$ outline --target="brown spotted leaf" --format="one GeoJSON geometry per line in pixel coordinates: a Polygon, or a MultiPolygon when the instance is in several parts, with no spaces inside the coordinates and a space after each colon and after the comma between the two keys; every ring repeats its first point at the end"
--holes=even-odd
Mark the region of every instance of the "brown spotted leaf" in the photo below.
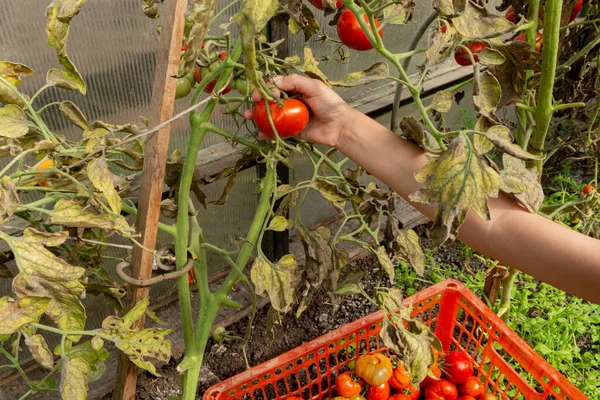
{"type": "Polygon", "coordinates": [[[441,152],[441,149],[434,136],[424,130],[422,125],[414,117],[404,117],[400,123],[399,127],[402,132],[403,136],[416,142],[423,148],[429,152],[436,154],[441,152]]]}
{"type": "Polygon", "coordinates": [[[308,41],[313,35],[317,33],[319,29],[319,25],[311,9],[304,4],[301,0],[293,0],[287,2],[286,10],[289,16],[288,27],[291,33],[296,36],[301,30],[304,34],[305,41],[308,41]]]}
{"type": "Polygon", "coordinates": [[[482,115],[492,120],[496,120],[498,119],[495,114],[502,97],[502,88],[496,77],[488,71],[481,72],[477,67],[475,73],[473,96],[473,102],[476,109],[482,115]]]}
{"type": "Polygon", "coordinates": [[[102,193],[108,202],[109,206],[116,215],[121,213],[122,200],[117,192],[115,185],[115,176],[110,172],[104,156],[101,157],[93,159],[88,163],[87,168],[88,177],[96,189],[102,193]]]}
{"type": "Polygon", "coordinates": [[[544,156],[537,156],[528,152],[516,144],[511,142],[512,137],[508,128],[502,125],[494,125],[485,132],[477,132],[478,135],[484,136],[497,148],[501,151],[512,156],[525,161],[540,160],[544,158],[544,156]]]}
{"type": "Polygon", "coordinates": [[[399,2],[384,9],[383,15],[385,24],[396,24],[400,25],[405,24],[410,21],[417,3],[413,0],[403,0],[399,2]]]}
{"type": "Polygon", "coordinates": [[[305,46],[304,51],[304,60],[302,65],[299,64],[299,59],[297,62],[295,58],[287,58],[285,62],[290,63],[299,71],[302,72],[308,76],[312,78],[320,80],[328,85],[331,85],[327,77],[319,68],[319,62],[314,56],[311,48],[305,46]]]}
{"type": "Polygon", "coordinates": [[[458,16],[451,19],[454,26],[461,35],[467,38],[477,39],[488,38],[494,38],[512,31],[516,26],[504,17],[496,14],[491,14],[485,9],[478,8],[469,1],[466,1],[466,6],[464,12],[458,16]]]}
{"type": "Polygon", "coordinates": [[[51,299],[44,297],[28,296],[15,300],[5,296],[0,299],[0,335],[9,335],[17,331],[29,323],[36,322],[41,315],[45,313],[51,299]]]}
{"type": "MultiPolygon", "coordinates": [[[[486,154],[492,150],[495,146],[485,136],[481,135],[473,135],[473,145],[476,151],[480,154],[486,154]]],[[[480,132],[486,132],[494,125],[488,118],[481,116],[477,121],[475,125],[474,130],[480,132]]],[[[510,132],[508,132],[510,136],[505,139],[511,140],[510,132]]]]}
{"type": "Polygon", "coordinates": [[[251,269],[250,274],[251,279],[255,286],[256,293],[260,296],[268,295],[271,301],[272,307],[279,312],[284,313],[290,311],[291,307],[295,300],[295,289],[298,279],[298,272],[295,257],[289,253],[276,263],[272,263],[265,259],[259,255],[256,259],[251,269]]]}
{"type": "Polygon", "coordinates": [[[83,207],[78,201],[70,199],[61,199],[55,204],[50,221],[50,222],[57,225],[61,225],[78,228],[99,228],[113,231],[115,230],[127,233],[133,232],[133,228],[129,226],[126,220],[123,216],[114,214],[102,213],[90,206],[83,207]]]}
{"type": "Polygon", "coordinates": [[[84,131],[90,128],[87,121],[85,117],[79,108],[73,103],[69,101],[64,101],[59,106],[60,110],[63,114],[70,122],[84,131]]]}
{"type": "Polygon", "coordinates": [[[34,359],[43,367],[51,370],[54,366],[54,359],[52,353],[49,349],[47,344],[44,338],[40,334],[36,334],[25,338],[25,343],[30,351],[34,359]]]}
{"type": "Polygon", "coordinates": [[[503,154],[503,161],[504,168],[501,172],[502,183],[501,190],[506,193],[510,194],[523,206],[532,213],[536,213],[542,204],[544,199],[544,192],[538,178],[538,173],[536,168],[527,168],[524,161],[511,156],[507,154],[503,154]]]}
{"type": "Polygon", "coordinates": [[[375,252],[377,258],[380,265],[387,274],[392,284],[394,281],[395,270],[391,260],[390,259],[384,246],[380,246],[375,252]]]}
{"type": "Polygon", "coordinates": [[[395,241],[398,243],[399,247],[398,257],[411,264],[419,276],[423,276],[425,267],[425,257],[419,242],[419,236],[411,229],[405,229],[400,231],[395,241]]]}
{"type": "Polygon", "coordinates": [[[451,93],[442,91],[438,91],[433,97],[430,107],[435,110],[441,113],[445,113],[450,111],[454,99],[454,95],[451,93]]]}
{"type": "Polygon", "coordinates": [[[80,299],[84,291],[84,287],[79,281],[86,271],[82,268],[72,266],[49,251],[46,247],[55,247],[64,243],[69,233],[65,231],[53,233],[41,232],[31,228],[27,228],[21,237],[4,237],[13,252],[20,273],[13,279],[13,290],[19,297],[34,296],[47,297],[51,300],[45,313],[62,329],[72,331],[84,329],[86,318],[85,310],[80,299]]]}
{"type": "Polygon", "coordinates": [[[438,10],[441,16],[450,17],[462,14],[466,7],[466,3],[470,0],[435,0],[434,5],[438,10]]]}
{"type": "Polygon", "coordinates": [[[343,209],[344,206],[347,199],[347,196],[341,192],[337,186],[322,179],[317,178],[313,183],[313,187],[320,192],[323,197],[334,205],[338,208],[343,209]]]}
{"type": "Polygon", "coordinates": [[[425,204],[438,204],[438,209],[436,213],[432,230],[432,239],[439,246],[449,239],[455,239],[459,228],[465,220],[470,208],[480,217],[489,220],[490,214],[487,201],[488,197],[497,197],[501,183],[500,177],[496,171],[489,166],[473,150],[469,141],[465,135],[460,133],[448,147],[447,151],[439,157],[432,157],[424,168],[415,175],[415,179],[424,185],[420,190],[410,195],[412,201],[425,204]]]}
{"type": "Polygon", "coordinates": [[[7,176],[4,176],[0,181],[0,224],[4,223],[17,209],[19,207],[20,203],[14,182],[7,176]]]}
{"type": "Polygon", "coordinates": [[[330,84],[337,87],[354,87],[369,84],[381,80],[389,78],[389,67],[387,63],[382,62],[378,62],[364,71],[354,72],[347,75],[340,81],[331,81],[330,84]]]}
{"type": "Polygon", "coordinates": [[[91,369],[87,361],[79,357],[73,358],[67,356],[62,359],[62,364],[60,388],[61,398],[64,400],[83,400],[87,399],[88,389],[88,382],[87,375],[91,369]]]}
{"type": "Polygon", "coordinates": [[[0,137],[13,138],[18,138],[26,135],[30,130],[35,128],[35,126],[27,117],[24,111],[20,107],[10,104],[0,108],[0,137]]]}
{"type": "Polygon", "coordinates": [[[34,71],[25,65],[6,61],[0,61],[0,76],[8,81],[8,85],[0,81],[0,103],[9,104],[13,104],[21,106],[25,106],[23,102],[15,92],[16,88],[21,84],[21,77],[24,77],[33,75],[34,71]]]}

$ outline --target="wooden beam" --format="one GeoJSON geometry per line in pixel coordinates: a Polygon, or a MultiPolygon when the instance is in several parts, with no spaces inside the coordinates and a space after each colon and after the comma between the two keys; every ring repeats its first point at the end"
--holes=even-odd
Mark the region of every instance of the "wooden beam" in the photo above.
{"type": "MultiPolygon", "coordinates": [[[[187,0],[165,1],[162,16],[162,28],[157,52],[150,118],[151,127],[172,118],[173,114],[177,79],[172,78],[178,74],[184,27],[184,15],[187,5],[187,0]]],[[[170,124],[147,139],[144,150],[144,164],[136,224],[137,231],[141,234],[141,242],[145,248],[151,249],[155,248],[164,182],[166,164],[170,139],[171,126],[170,124]]],[[[120,400],[133,400],[135,397],[138,369],[123,353],[119,353],[119,359],[114,398],[120,400]]],[[[137,279],[149,279],[152,274],[153,254],[135,245],[132,252],[131,275],[137,279]]],[[[148,296],[150,288],[140,288],[129,285],[127,297],[126,311],[148,296]]],[[[133,325],[139,327],[144,327],[145,315],[133,325]]]]}

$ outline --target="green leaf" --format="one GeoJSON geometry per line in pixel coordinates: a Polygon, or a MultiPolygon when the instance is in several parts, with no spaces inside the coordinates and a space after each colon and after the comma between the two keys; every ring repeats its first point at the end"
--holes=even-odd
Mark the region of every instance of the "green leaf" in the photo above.
{"type": "Polygon", "coordinates": [[[270,297],[272,307],[283,314],[291,310],[291,306],[294,302],[295,298],[294,294],[298,276],[296,261],[294,255],[288,254],[275,264],[270,262],[259,255],[256,259],[251,269],[250,273],[251,279],[255,286],[255,290],[258,295],[263,296],[266,294],[270,297]]]}
{"type": "MultiPolygon", "coordinates": [[[[91,341],[86,341],[77,345],[68,344],[65,349],[65,355],[72,359],[77,358],[81,359],[87,362],[90,367],[90,371],[94,371],[96,369],[110,357],[110,355],[106,349],[102,347],[102,348],[95,349],[91,341]]],[[[56,355],[60,355],[60,344],[55,347],[54,354],[56,355]]],[[[92,340],[98,338],[96,335],[92,340]]]]}
{"type": "Polygon", "coordinates": [[[384,18],[385,24],[397,24],[399,25],[407,23],[411,18],[413,14],[416,4],[414,0],[403,0],[398,3],[390,6],[384,9],[384,18]]]}
{"type": "Polygon", "coordinates": [[[147,310],[146,308],[146,316],[153,321],[159,325],[163,326],[167,326],[168,324],[162,320],[158,316],[153,310],[148,308],[147,310]]]}
{"type": "Polygon", "coordinates": [[[90,129],[87,121],[85,117],[79,108],[73,103],[69,101],[64,101],[59,106],[60,110],[63,114],[70,122],[84,131],[90,129]]]}
{"type": "Polygon", "coordinates": [[[399,356],[404,363],[410,375],[412,384],[415,386],[419,385],[427,375],[429,368],[434,362],[434,356],[433,347],[442,348],[439,340],[431,331],[428,326],[416,320],[412,319],[406,320],[406,329],[401,328],[402,324],[397,325],[401,327],[394,326],[389,320],[384,319],[380,335],[386,347],[393,353],[399,356]]]}
{"type": "Polygon", "coordinates": [[[17,88],[21,83],[21,77],[33,75],[34,71],[25,65],[6,61],[0,61],[0,74],[4,79],[8,81],[8,85],[0,81],[0,103],[3,103],[7,105],[13,104],[21,106],[26,106],[15,92],[17,88]]]}
{"type": "Polygon", "coordinates": [[[17,331],[29,323],[36,322],[41,315],[45,312],[50,302],[49,298],[30,296],[15,300],[5,296],[0,299],[0,335],[9,335],[17,331]]]}
{"type": "MultiPolygon", "coordinates": [[[[64,243],[68,236],[66,231],[53,233],[41,232],[31,228],[27,228],[22,236],[17,238],[11,237],[4,238],[12,249],[20,273],[13,279],[13,290],[19,297],[32,296],[49,297],[51,300],[45,313],[62,329],[72,331],[81,330],[85,327],[86,314],[80,299],[84,291],[84,287],[79,281],[86,271],[82,268],[72,266],[45,248],[58,246],[64,243]]],[[[69,336],[73,340],[79,339],[75,336],[69,336]]]]}
{"type": "Polygon", "coordinates": [[[90,365],[83,358],[76,358],[64,357],[62,360],[61,381],[59,386],[62,399],[65,400],[84,400],[87,398],[88,388],[88,382],[87,375],[90,371],[90,365]]]}
{"type": "Polygon", "coordinates": [[[410,195],[412,201],[425,204],[439,204],[432,230],[432,238],[435,244],[440,245],[449,239],[455,239],[459,228],[465,220],[469,209],[473,210],[477,215],[484,219],[489,220],[490,214],[487,201],[487,197],[497,197],[501,183],[500,175],[474,152],[468,139],[465,135],[460,133],[448,147],[447,151],[439,157],[432,157],[424,168],[415,175],[415,179],[424,185],[419,191],[410,195]]]}
{"type": "Polygon", "coordinates": [[[489,13],[486,8],[482,8],[476,7],[471,1],[466,1],[464,12],[459,16],[452,18],[453,25],[462,36],[473,39],[494,38],[510,32],[515,28],[515,25],[509,21],[503,16],[489,13]]]}
{"type": "Polygon", "coordinates": [[[34,391],[39,392],[50,391],[54,392],[58,391],[58,386],[56,382],[53,378],[49,377],[47,377],[42,380],[37,380],[31,381],[32,387],[34,391]]]}
{"type": "Polygon", "coordinates": [[[82,207],[78,201],[70,199],[61,199],[55,204],[50,221],[53,224],[79,228],[99,228],[109,230],[120,231],[125,233],[129,233],[133,232],[133,228],[129,226],[126,220],[123,216],[119,215],[104,213],[97,211],[94,207],[90,206],[82,207]]]}
{"type": "Polygon", "coordinates": [[[292,224],[288,219],[282,216],[275,216],[270,222],[268,228],[270,230],[281,232],[285,231],[291,228],[292,224]]]}
{"type": "Polygon", "coordinates": [[[7,176],[4,176],[0,181],[0,224],[4,223],[17,209],[19,207],[20,203],[14,182],[7,176]]]}
{"type": "Polygon", "coordinates": [[[442,91],[438,91],[433,97],[430,107],[435,110],[441,113],[445,113],[451,110],[452,103],[454,99],[454,95],[451,93],[442,91]]]}
{"type": "Polygon", "coordinates": [[[518,159],[507,154],[503,154],[503,161],[504,168],[501,172],[502,183],[501,190],[506,193],[512,194],[515,199],[530,212],[536,213],[542,205],[544,198],[544,192],[539,180],[537,168],[527,168],[524,161],[518,159]]]}
{"type": "Polygon", "coordinates": [[[342,296],[346,296],[353,295],[362,294],[363,292],[360,282],[363,278],[365,274],[365,271],[353,271],[348,274],[343,281],[338,284],[335,293],[342,296]]]}
{"type": "Polygon", "coordinates": [[[87,166],[87,170],[88,176],[95,188],[102,192],[112,210],[116,214],[120,214],[122,205],[122,200],[118,194],[115,185],[115,176],[110,172],[104,156],[90,160],[87,166]]]}
{"type": "Polygon", "coordinates": [[[28,119],[24,111],[19,107],[13,104],[9,104],[0,109],[0,136],[8,138],[18,138],[26,135],[30,130],[35,129],[35,125],[30,121],[28,119]]]}
{"type": "Polygon", "coordinates": [[[395,270],[391,261],[384,246],[380,246],[375,253],[375,254],[378,259],[380,265],[388,275],[390,282],[394,283],[395,270]]]}
{"type": "Polygon", "coordinates": [[[195,68],[197,60],[201,53],[205,36],[209,28],[210,20],[214,13],[218,0],[191,0],[187,3],[190,14],[186,17],[186,21],[191,21],[192,25],[190,32],[187,38],[188,49],[181,58],[184,64],[180,72],[182,78],[195,68]]]}
{"type": "Polygon", "coordinates": [[[145,314],[149,304],[149,299],[146,297],[140,301],[123,317],[122,322],[123,327],[129,328],[145,314]]]}
{"type": "Polygon", "coordinates": [[[502,97],[502,89],[500,84],[496,78],[491,72],[487,71],[480,72],[479,69],[476,69],[474,82],[473,101],[475,108],[484,116],[494,121],[498,119],[495,114],[502,97]]]}
{"type": "Polygon", "coordinates": [[[500,65],[502,64],[507,60],[503,53],[495,49],[489,47],[485,47],[478,55],[478,59],[482,64],[489,65],[500,65]]]}
{"type": "Polygon", "coordinates": [[[508,128],[502,125],[494,125],[485,132],[475,132],[479,135],[485,136],[494,146],[503,152],[519,159],[527,161],[538,160],[544,159],[544,156],[537,156],[528,152],[518,145],[511,142],[512,137],[508,128]]]}
{"type": "Polygon", "coordinates": [[[51,370],[54,366],[54,360],[52,352],[50,351],[46,342],[44,338],[40,334],[36,334],[25,338],[25,343],[29,349],[34,359],[43,367],[51,370]]]}
{"type": "Polygon", "coordinates": [[[82,94],[86,95],[86,85],[81,75],[68,56],[66,48],[67,44],[69,29],[69,24],[72,17],[78,13],[85,2],[85,0],[74,1],[70,0],[53,0],[46,10],[46,29],[48,36],[48,44],[56,50],[59,62],[64,68],[64,70],[53,69],[47,72],[47,84],[63,88],[69,90],[75,89],[79,90],[82,94]]]}
{"type": "Polygon", "coordinates": [[[339,87],[355,87],[369,84],[381,80],[389,78],[389,67],[387,63],[381,62],[377,62],[367,69],[362,71],[354,72],[347,75],[340,81],[331,81],[329,85],[339,87]]]}
{"type": "Polygon", "coordinates": [[[405,261],[411,264],[419,276],[423,276],[425,267],[425,257],[419,242],[420,240],[416,232],[411,229],[406,229],[404,230],[400,230],[396,240],[400,248],[398,256],[405,261]]]}

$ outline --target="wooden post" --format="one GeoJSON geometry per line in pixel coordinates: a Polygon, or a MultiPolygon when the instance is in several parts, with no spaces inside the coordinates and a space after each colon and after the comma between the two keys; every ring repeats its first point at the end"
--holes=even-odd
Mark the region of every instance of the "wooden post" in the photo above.
{"type": "Polygon", "coordinates": [[[502,281],[506,275],[506,268],[501,267],[496,267],[490,272],[486,278],[484,286],[483,295],[483,299],[485,302],[489,302],[491,308],[494,305],[497,299],[499,289],[502,281]]]}
{"type": "MultiPolygon", "coordinates": [[[[173,114],[177,79],[172,78],[178,74],[184,27],[184,15],[187,5],[187,0],[172,0],[164,3],[161,21],[162,27],[156,59],[156,68],[152,96],[151,112],[149,118],[152,127],[171,118],[173,114]]],[[[137,231],[141,233],[141,242],[146,248],[155,249],[160,212],[160,204],[163,193],[165,170],[170,138],[171,124],[148,137],[144,150],[144,164],[136,224],[137,231]]],[[[119,360],[114,395],[115,400],[133,400],[135,397],[138,368],[123,353],[119,353],[119,360]]],[[[152,273],[153,254],[135,245],[132,252],[131,276],[137,279],[149,279],[152,273]]],[[[130,309],[149,295],[149,288],[129,286],[127,298],[126,310],[130,309]]],[[[145,315],[134,326],[144,327],[145,315]]]]}

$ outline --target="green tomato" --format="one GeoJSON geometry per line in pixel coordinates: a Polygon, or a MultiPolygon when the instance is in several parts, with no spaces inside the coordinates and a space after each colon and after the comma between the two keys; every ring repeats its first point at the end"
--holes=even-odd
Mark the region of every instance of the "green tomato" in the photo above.
{"type": "Polygon", "coordinates": [[[190,70],[190,71],[185,77],[190,83],[192,87],[196,84],[196,80],[194,74],[195,70],[194,68],[190,70]]]}
{"type": "Polygon", "coordinates": [[[243,96],[245,96],[252,92],[252,87],[249,85],[247,80],[243,77],[238,77],[235,81],[234,85],[231,85],[243,96]]]}
{"type": "Polygon", "coordinates": [[[179,99],[188,96],[191,91],[192,87],[192,86],[189,80],[185,77],[184,78],[180,78],[177,80],[176,93],[175,99],[179,99]]]}

